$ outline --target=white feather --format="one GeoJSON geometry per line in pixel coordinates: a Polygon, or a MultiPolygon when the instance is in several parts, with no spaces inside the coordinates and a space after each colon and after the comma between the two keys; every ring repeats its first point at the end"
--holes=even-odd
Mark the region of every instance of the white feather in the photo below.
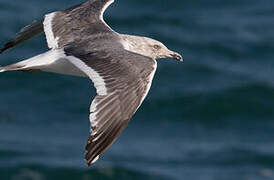
{"type": "Polygon", "coordinates": [[[92,164],[96,162],[99,158],[99,154],[91,163],[92,164]]]}
{"type": "Polygon", "coordinates": [[[111,0],[107,2],[102,9],[100,13],[100,19],[105,25],[111,29],[105,22],[103,16],[105,11],[114,1],[115,0],[111,0]]]}
{"type": "Polygon", "coordinates": [[[58,48],[58,41],[59,37],[57,37],[55,38],[52,28],[52,23],[54,16],[55,18],[56,13],[54,12],[46,15],[43,23],[44,25],[44,30],[46,35],[47,43],[49,48],[58,48]]]}
{"type": "Polygon", "coordinates": [[[93,82],[97,92],[97,94],[102,96],[107,95],[107,90],[106,85],[103,78],[93,69],[85,64],[83,61],[73,56],[68,56],[67,59],[73,64],[77,67],[89,77],[93,82]]]}

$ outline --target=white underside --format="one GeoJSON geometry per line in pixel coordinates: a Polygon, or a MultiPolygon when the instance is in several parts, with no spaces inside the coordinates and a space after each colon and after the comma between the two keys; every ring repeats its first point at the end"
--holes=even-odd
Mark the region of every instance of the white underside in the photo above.
{"type": "Polygon", "coordinates": [[[63,51],[64,50],[58,49],[60,50],[51,50],[45,53],[36,56],[31,58],[17,63],[12,65],[16,68],[10,70],[40,70],[45,72],[49,72],[61,74],[77,76],[84,77],[88,77],[88,76],[72,64],[67,58],[63,51]]]}

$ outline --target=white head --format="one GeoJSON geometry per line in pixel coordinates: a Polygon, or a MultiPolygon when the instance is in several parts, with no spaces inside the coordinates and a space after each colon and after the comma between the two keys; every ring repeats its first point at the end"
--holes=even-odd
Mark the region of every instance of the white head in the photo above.
{"type": "Polygon", "coordinates": [[[122,39],[122,43],[127,50],[153,58],[153,59],[170,58],[174,59],[178,61],[183,61],[183,60],[182,56],[178,53],[170,50],[162,43],[156,40],[150,38],[144,37],[135,36],[127,35],[121,35],[122,39]]]}

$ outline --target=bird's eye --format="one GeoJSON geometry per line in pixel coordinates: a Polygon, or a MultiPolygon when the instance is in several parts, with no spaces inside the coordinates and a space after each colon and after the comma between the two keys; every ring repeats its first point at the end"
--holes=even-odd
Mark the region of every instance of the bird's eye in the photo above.
{"type": "Polygon", "coordinates": [[[157,45],[154,45],[153,47],[158,50],[161,49],[161,46],[157,45]]]}

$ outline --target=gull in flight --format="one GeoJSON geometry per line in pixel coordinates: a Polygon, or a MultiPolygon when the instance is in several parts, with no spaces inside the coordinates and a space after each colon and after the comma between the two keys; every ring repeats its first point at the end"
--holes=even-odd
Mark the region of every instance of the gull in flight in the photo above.
{"type": "Polygon", "coordinates": [[[21,43],[41,33],[45,33],[48,46],[50,50],[44,53],[31,58],[11,65],[0,67],[0,72],[13,71],[22,71],[31,73],[40,72],[49,72],[90,78],[96,89],[97,95],[93,100],[90,107],[90,124],[91,133],[87,141],[85,158],[89,166],[95,162],[112,144],[119,136],[141,104],[149,91],[157,66],[156,59],[167,58],[171,58],[179,61],[183,60],[181,55],[175,52],[170,50],[160,42],[146,37],[135,36],[117,33],[108,26],[103,19],[103,14],[107,7],[115,1],[113,0],[90,0],[65,10],[58,11],[45,15],[43,20],[37,21],[21,30],[16,37],[7,42],[1,50],[0,48],[0,53],[21,43]]]}

